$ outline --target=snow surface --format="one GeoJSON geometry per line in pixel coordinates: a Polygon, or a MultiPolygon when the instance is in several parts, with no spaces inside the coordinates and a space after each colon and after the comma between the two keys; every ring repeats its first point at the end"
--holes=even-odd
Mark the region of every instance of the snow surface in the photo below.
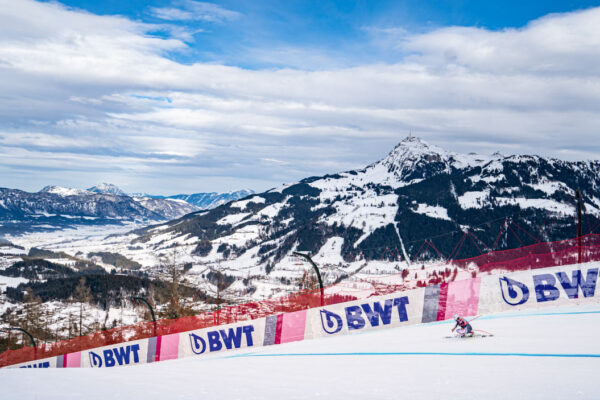
{"type": "Polygon", "coordinates": [[[258,196],[253,196],[252,198],[245,200],[238,201],[231,204],[231,207],[240,208],[238,209],[244,210],[247,206],[249,203],[264,204],[266,200],[265,198],[258,196]]]}
{"type": "Polygon", "coordinates": [[[108,183],[101,183],[97,185],[88,189],[87,190],[92,192],[104,194],[108,194],[120,196],[126,196],[125,192],[124,192],[119,188],[116,185],[108,183]]]}
{"type": "Polygon", "coordinates": [[[7,287],[16,287],[20,284],[29,282],[29,280],[25,278],[19,277],[12,277],[1,275],[0,276],[0,288],[4,289],[7,287]]]}
{"type": "Polygon", "coordinates": [[[458,201],[462,209],[477,208],[482,208],[489,200],[489,196],[490,192],[488,188],[487,190],[481,191],[469,191],[458,197],[458,201]]]}
{"type": "Polygon", "coordinates": [[[238,214],[230,214],[217,221],[217,224],[222,225],[234,225],[246,218],[246,217],[250,215],[250,213],[242,213],[238,214]]]}
{"type": "Polygon", "coordinates": [[[497,198],[498,204],[503,205],[519,205],[521,209],[528,208],[534,208],[543,209],[554,212],[559,213],[571,215],[575,212],[575,206],[571,204],[567,204],[558,202],[554,200],[546,199],[528,199],[520,197],[514,198],[506,198],[501,197],[497,198]]]}
{"type": "Polygon", "coordinates": [[[355,196],[345,200],[336,202],[330,205],[336,209],[336,213],[321,218],[319,221],[331,226],[336,224],[348,227],[354,227],[363,231],[363,235],[353,244],[354,248],[370,235],[377,229],[382,228],[394,222],[398,207],[397,202],[398,196],[394,194],[390,194],[377,196],[373,191],[367,190],[363,196],[355,196]]]}
{"type": "Polygon", "coordinates": [[[572,195],[576,194],[569,187],[562,182],[558,181],[548,181],[547,179],[543,179],[541,182],[534,184],[525,184],[536,190],[542,191],[549,196],[553,194],[557,191],[562,190],[572,195]]]}
{"type": "Polygon", "coordinates": [[[107,369],[0,369],[0,388],[3,399],[104,399],[109,398],[144,399],[248,399],[385,399],[541,399],[599,399],[597,373],[600,368],[600,342],[596,339],[600,324],[600,304],[576,307],[548,308],[543,310],[489,315],[473,321],[473,327],[495,333],[492,338],[446,339],[452,325],[448,321],[258,348],[251,352],[246,349],[226,355],[176,360],[138,366],[107,369]]]}
{"type": "Polygon", "coordinates": [[[417,209],[412,212],[426,215],[430,217],[449,221],[452,220],[448,217],[448,213],[446,208],[439,206],[433,206],[425,204],[419,203],[417,209]]]}
{"type": "Polygon", "coordinates": [[[78,189],[58,186],[47,186],[40,191],[43,192],[56,194],[63,197],[81,195],[90,195],[90,191],[78,189]]]}
{"type": "Polygon", "coordinates": [[[24,250],[19,248],[7,246],[4,246],[0,247],[0,254],[5,255],[15,255],[13,256],[21,255],[25,255],[28,253],[24,250]]]}

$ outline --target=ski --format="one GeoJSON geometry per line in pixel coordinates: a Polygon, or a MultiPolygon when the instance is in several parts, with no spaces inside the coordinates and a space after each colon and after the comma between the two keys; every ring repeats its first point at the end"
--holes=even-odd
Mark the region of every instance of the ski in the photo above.
{"type": "Polygon", "coordinates": [[[461,339],[476,338],[480,338],[493,337],[494,335],[490,333],[476,333],[472,335],[466,335],[462,336],[458,335],[445,336],[444,338],[450,339],[452,338],[461,339]]]}

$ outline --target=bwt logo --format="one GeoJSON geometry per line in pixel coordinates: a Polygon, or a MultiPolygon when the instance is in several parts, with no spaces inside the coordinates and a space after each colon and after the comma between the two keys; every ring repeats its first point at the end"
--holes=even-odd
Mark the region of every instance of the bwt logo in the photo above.
{"type": "MultiPolygon", "coordinates": [[[[599,268],[593,268],[588,270],[585,279],[581,270],[576,270],[572,271],[571,276],[564,272],[557,272],[554,274],[543,274],[533,275],[533,285],[537,302],[554,301],[560,297],[561,287],[569,299],[575,299],[579,298],[580,289],[584,297],[594,297],[599,268]]],[[[504,301],[509,305],[514,306],[522,304],[528,301],[530,292],[529,287],[524,283],[505,277],[499,278],[501,293],[504,301]]]]}
{"type": "MultiPolygon", "coordinates": [[[[253,347],[253,340],[252,333],[255,328],[251,325],[241,327],[227,329],[227,331],[223,329],[214,331],[207,332],[208,348],[210,352],[220,351],[224,347],[229,350],[235,348],[240,348],[242,344],[242,339],[245,338],[247,347],[253,347]]],[[[207,348],[207,341],[202,337],[191,332],[189,336],[191,348],[195,354],[203,354],[207,348]]]]}
{"type": "Polygon", "coordinates": [[[28,365],[19,367],[20,368],[50,368],[50,362],[40,362],[42,363],[32,364],[28,365]]]}
{"type": "MultiPolygon", "coordinates": [[[[393,307],[397,307],[399,321],[403,322],[408,320],[406,306],[409,302],[408,296],[385,300],[383,307],[379,301],[372,304],[367,303],[359,306],[350,306],[345,308],[345,317],[347,326],[349,330],[358,330],[364,328],[367,320],[372,328],[379,326],[380,322],[384,325],[389,325],[392,319],[393,307]]],[[[322,326],[324,331],[329,334],[334,334],[340,331],[343,326],[343,321],[341,316],[333,312],[326,310],[321,310],[320,313],[322,326]]]]}
{"type": "Polygon", "coordinates": [[[504,301],[508,304],[514,306],[519,305],[524,303],[528,300],[529,296],[529,290],[527,286],[522,283],[506,277],[499,278],[500,282],[502,296],[504,301]]]}
{"type": "Polygon", "coordinates": [[[121,366],[124,365],[128,365],[132,363],[139,363],[139,354],[140,348],[139,344],[135,344],[116,348],[103,350],[101,355],[91,351],[89,352],[90,366],[98,368],[103,367],[113,367],[117,365],[121,366]]]}

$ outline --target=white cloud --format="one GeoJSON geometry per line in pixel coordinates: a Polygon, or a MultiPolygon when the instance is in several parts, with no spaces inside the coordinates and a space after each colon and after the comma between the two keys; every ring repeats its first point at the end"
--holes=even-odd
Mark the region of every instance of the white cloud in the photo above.
{"type": "MultiPolygon", "coordinates": [[[[456,151],[495,151],[533,153],[577,159],[599,155],[598,135],[600,99],[600,8],[542,18],[521,29],[490,31],[484,29],[452,27],[412,36],[401,29],[380,29],[377,35],[393,35],[383,39],[386,46],[410,55],[402,62],[390,65],[369,63],[352,67],[254,70],[214,64],[181,64],[168,57],[171,52],[189,50],[181,39],[152,37],[158,27],[118,17],[93,15],[52,3],[0,0],[0,167],[4,178],[18,167],[21,175],[11,183],[18,187],[27,168],[34,169],[49,161],[59,171],[88,171],[93,182],[102,181],[107,169],[141,175],[139,182],[149,182],[144,176],[166,177],[163,183],[174,191],[185,192],[180,174],[227,186],[201,189],[225,190],[241,187],[231,183],[238,179],[263,185],[260,189],[308,176],[363,166],[383,155],[410,130],[437,144],[456,151]],[[99,157],[97,162],[86,162],[78,153],[99,157]]],[[[193,7],[222,20],[235,17],[208,7],[208,3],[186,2],[174,6],[189,13],[193,7]]],[[[284,54],[310,61],[301,50],[289,49],[284,54]]],[[[148,191],[143,187],[130,187],[131,191],[148,191]]]]}
{"type": "Polygon", "coordinates": [[[455,27],[440,29],[427,34],[414,36],[401,44],[403,49],[419,53],[418,62],[445,68],[451,65],[467,68],[471,72],[481,72],[499,74],[552,74],[556,75],[575,74],[579,76],[598,76],[600,72],[599,68],[589,68],[600,61],[600,37],[599,32],[600,8],[596,8],[567,14],[553,14],[532,22],[521,29],[508,29],[497,31],[466,27],[455,27]]]}
{"type": "Polygon", "coordinates": [[[240,17],[240,13],[230,10],[224,8],[212,3],[189,0],[181,0],[173,3],[174,7],[154,7],[150,9],[154,16],[160,19],[172,21],[194,21],[217,22],[223,22],[229,20],[233,20],[240,17]]]}

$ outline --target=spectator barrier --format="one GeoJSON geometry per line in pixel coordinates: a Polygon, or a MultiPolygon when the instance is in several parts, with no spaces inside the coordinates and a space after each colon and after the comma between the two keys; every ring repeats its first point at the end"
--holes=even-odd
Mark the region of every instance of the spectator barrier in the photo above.
{"type": "Polygon", "coordinates": [[[600,303],[597,287],[600,262],[586,263],[485,276],[360,300],[276,315],[249,321],[161,336],[83,351],[12,366],[23,368],[72,367],[91,367],[98,368],[140,364],[208,354],[214,354],[231,350],[272,345],[316,338],[348,334],[368,330],[403,326],[451,319],[454,314],[470,316],[506,311],[585,303],[600,303]]]}
{"type": "Polygon", "coordinates": [[[596,261],[600,261],[600,235],[589,235],[580,239],[583,246],[578,246],[578,239],[532,245],[529,254],[522,249],[498,252],[479,258],[455,262],[470,268],[477,267],[474,279],[447,282],[420,288],[360,299],[352,296],[336,294],[326,295],[321,308],[320,291],[306,291],[279,298],[229,307],[216,312],[172,320],[158,320],[157,336],[153,338],[153,323],[144,323],[103,331],[66,341],[41,345],[34,349],[29,347],[0,354],[0,366],[51,367],[108,367],[167,360],[176,358],[241,348],[271,345],[380,327],[432,322],[448,319],[455,313],[466,315],[484,314],[508,310],[595,300],[598,269],[596,261]],[[542,253],[550,249],[555,250],[550,253],[542,253]]]}

